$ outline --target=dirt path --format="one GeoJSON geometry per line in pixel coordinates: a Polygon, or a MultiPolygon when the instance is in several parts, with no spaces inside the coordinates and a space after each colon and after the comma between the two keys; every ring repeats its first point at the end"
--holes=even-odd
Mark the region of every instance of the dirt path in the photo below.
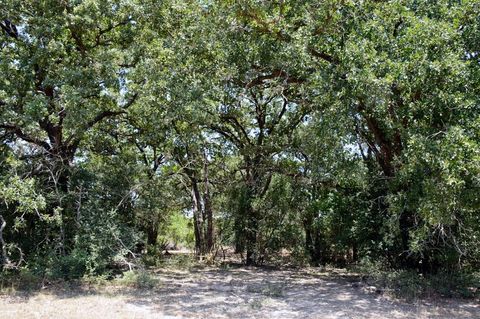
{"type": "Polygon", "coordinates": [[[209,269],[193,271],[160,271],[155,274],[161,282],[158,288],[147,290],[122,289],[99,291],[84,290],[64,291],[48,291],[28,296],[0,296],[0,318],[103,318],[209,318],[323,318],[327,319],[368,318],[386,318],[390,319],[405,318],[480,318],[480,305],[473,302],[454,300],[442,300],[432,304],[426,302],[415,305],[392,301],[387,298],[364,292],[347,281],[340,279],[333,279],[319,273],[304,271],[275,271],[238,269],[230,270],[209,269]]]}

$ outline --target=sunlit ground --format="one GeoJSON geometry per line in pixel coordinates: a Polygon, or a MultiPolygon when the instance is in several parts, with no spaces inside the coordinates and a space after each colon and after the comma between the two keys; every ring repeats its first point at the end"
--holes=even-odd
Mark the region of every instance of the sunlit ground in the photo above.
{"type": "Polygon", "coordinates": [[[374,318],[480,318],[480,306],[474,301],[450,299],[418,302],[414,304],[395,301],[383,296],[368,292],[353,285],[351,280],[313,270],[273,270],[236,268],[230,269],[207,268],[187,271],[167,269],[154,271],[153,276],[159,280],[155,288],[147,289],[137,289],[122,287],[80,287],[68,289],[50,288],[30,294],[18,294],[0,297],[0,318],[194,318],[374,318]]]}

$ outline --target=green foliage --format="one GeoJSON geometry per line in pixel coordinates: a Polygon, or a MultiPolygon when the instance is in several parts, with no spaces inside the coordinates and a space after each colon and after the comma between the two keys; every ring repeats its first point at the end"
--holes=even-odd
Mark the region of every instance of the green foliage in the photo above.
{"type": "MultiPolygon", "coordinates": [[[[160,245],[170,243],[195,250],[196,255],[206,255],[221,246],[234,246],[248,264],[273,263],[287,256],[298,264],[355,263],[365,259],[378,261],[392,271],[388,286],[398,278],[412,295],[444,281],[426,275],[458,272],[459,283],[445,284],[455,290],[468,282],[462,279],[480,266],[480,124],[479,1],[467,1],[239,1],[12,1],[0,7],[0,72],[7,75],[0,79],[0,264],[2,270],[26,269],[41,276],[70,279],[110,273],[134,265],[146,251],[155,264],[160,245]]],[[[136,280],[142,274],[127,274],[136,280]]],[[[161,261],[176,263],[172,257],[161,261]]]]}
{"type": "Polygon", "coordinates": [[[61,278],[66,280],[77,279],[82,278],[86,272],[86,264],[87,254],[80,252],[76,251],[71,254],[67,256],[59,258],[53,261],[53,268],[51,274],[51,278],[61,278]]]}
{"type": "Polygon", "coordinates": [[[179,248],[187,248],[192,249],[194,245],[194,237],[192,223],[191,219],[178,212],[174,212],[176,213],[171,214],[169,218],[161,227],[158,243],[168,243],[173,244],[174,247],[179,248]]]}
{"type": "Polygon", "coordinates": [[[411,270],[393,269],[389,269],[384,267],[381,262],[373,262],[365,260],[355,269],[364,275],[366,285],[373,286],[387,294],[410,301],[414,301],[423,298],[442,297],[453,298],[473,298],[478,297],[478,286],[480,279],[476,273],[466,272],[457,272],[441,271],[437,273],[423,275],[411,270]]]}

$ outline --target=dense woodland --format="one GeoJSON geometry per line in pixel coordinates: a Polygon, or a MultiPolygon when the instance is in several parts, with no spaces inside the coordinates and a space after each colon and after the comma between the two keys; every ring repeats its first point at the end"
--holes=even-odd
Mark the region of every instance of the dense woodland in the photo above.
{"type": "Polygon", "coordinates": [[[132,265],[145,256],[160,256],[168,245],[189,248],[198,256],[211,256],[227,246],[237,251],[246,265],[263,265],[286,253],[301,264],[319,265],[330,264],[342,265],[375,261],[386,267],[429,273],[440,271],[475,271],[480,267],[480,1],[476,0],[340,0],[83,0],[3,0],[0,5],[0,266],[5,272],[22,269],[70,278],[107,272],[115,267],[132,265]]]}

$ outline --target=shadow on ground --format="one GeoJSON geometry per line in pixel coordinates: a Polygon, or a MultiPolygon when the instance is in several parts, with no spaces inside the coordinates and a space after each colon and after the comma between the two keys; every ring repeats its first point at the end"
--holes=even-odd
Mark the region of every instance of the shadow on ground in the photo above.
{"type": "Polygon", "coordinates": [[[277,271],[258,269],[245,269],[219,270],[215,269],[186,272],[157,271],[156,275],[160,278],[162,285],[155,294],[149,293],[131,296],[127,301],[135,305],[146,306],[154,312],[176,317],[245,318],[441,318],[480,318],[480,311],[478,305],[463,302],[456,300],[443,300],[434,304],[409,304],[392,301],[387,298],[366,293],[359,289],[354,288],[348,280],[337,279],[333,280],[325,274],[316,272],[283,270],[277,271]]]}
{"type": "Polygon", "coordinates": [[[0,297],[0,317],[5,318],[62,318],[66,316],[70,318],[259,318],[323,318],[327,319],[368,318],[443,318],[480,318],[480,306],[473,302],[452,299],[410,304],[394,301],[382,296],[368,293],[354,286],[349,280],[342,278],[333,278],[328,274],[312,270],[269,270],[254,268],[237,268],[228,270],[212,269],[199,269],[190,271],[172,270],[159,270],[154,273],[161,283],[154,289],[144,290],[120,288],[102,291],[80,288],[42,292],[27,296],[18,296],[0,297]]]}

